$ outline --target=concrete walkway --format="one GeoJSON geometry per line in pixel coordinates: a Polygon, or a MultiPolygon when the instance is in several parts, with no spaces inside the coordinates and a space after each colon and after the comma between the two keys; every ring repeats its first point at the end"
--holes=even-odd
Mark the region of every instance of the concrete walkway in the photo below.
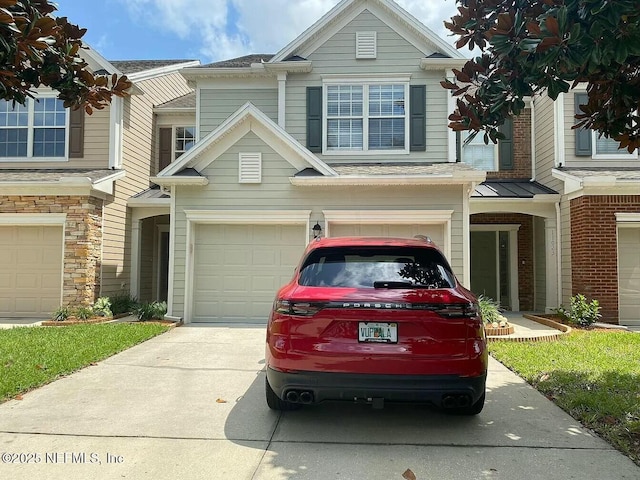
{"type": "Polygon", "coordinates": [[[333,479],[402,480],[402,473],[411,468],[418,480],[520,479],[639,479],[640,468],[586,429],[502,365],[491,359],[486,409],[476,417],[454,417],[420,406],[388,406],[378,411],[364,405],[326,404],[280,415],[267,409],[264,399],[264,327],[235,325],[182,326],[68,377],[0,405],[0,477],[10,479],[147,479],[322,480],[333,479]]]}

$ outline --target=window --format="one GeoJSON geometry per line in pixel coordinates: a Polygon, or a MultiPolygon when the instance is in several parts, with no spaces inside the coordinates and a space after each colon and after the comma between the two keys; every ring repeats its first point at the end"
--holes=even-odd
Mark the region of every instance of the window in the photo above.
{"type": "Polygon", "coordinates": [[[42,97],[38,99],[28,99],[26,106],[5,101],[0,99],[0,156],[5,158],[36,157],[41,159],[66,157],[66,151],[68,120],[68,112],[64,107],[62,101],[56,98],[42,97]]]}
{"type": "Polygon", "coordinates": [[[488,144],[484,144],[484,136],[482,132],[478,133],[473,139],[469,141],[470,132],[462,132],[461,137],[461,161],[479,170],[492,171],[497,171],[498,145],[491,142],[488,144]]]}
{"type": "Polygon", "coordinates": [[[455,280],[445,261],[439,252],[429,249],[420,249],[392,247],[388,248],[341,248],[319,249],[309,256],[302,267],[299,279],[300,286],[324,286],[358,288],[423,288],[434,289],[455,287],[455,280]]]}
{"type": "Polygon", "coordinates": [[[406,152],[408,143],[408,117],[405,106],[408,95],[408,83],[379,83],[365,84],[354,83],[338,84],[329,84],[325,85],[326,95],[326,125],[325,152],[349,152],[376,151],[385,152],[394,151],[406,152]]]}
{"type": "Polygon", "coordinates": [[[600,137],[596,132],[591,132],[593,137],[592,144],[595,148],[591,155],[598,156],[630,156],[629,152],[625,148],[619,149],[619,142],[611,138],[603,137],[605,136],[600,137]]]}
{"type": "Polygon", "coordinates": [[[188,126],[184,127],[175,127],[174,155],[174,159],[178,158],[192,147],[195,143],[195,126],[188,126]]]}

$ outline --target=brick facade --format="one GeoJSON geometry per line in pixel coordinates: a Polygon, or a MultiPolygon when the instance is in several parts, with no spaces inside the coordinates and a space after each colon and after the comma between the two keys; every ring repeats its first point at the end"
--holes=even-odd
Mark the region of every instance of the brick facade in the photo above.
{"type": "Polygon", "coordinates": [[[520,306],[520,310],[526,311],[530,311],[534,310],[534,280],[533,217],[523,214],[508,214],[493,213],[489,214],[476,214],[472,215],[470,221],[471,225],[488,224],[520,224],[517,237],[518,241],[518,280],[519,290],[518,294],[520,306]]]}
{"type": "Polygon", "coordinates": [[[571,226],[571,253],[572,295],[583,294],[590,299],[597,299],[601,307],[602,321],[618,323],[618,307],[617,230],[615,213],[640,213],[640,196],[608,195],[600,196],[582,196],[570,201],[571,226]]]}
{"type": "Polygon", "coordinates": [[[523,109],[521,114],[513,118],[513,155],[514,165],[514,169],[494,172],[487,172],[487,179],[502,179],[513,178],[530,179],[532,175],[531,144],[531,109],[523,109]]]}
{"type": "Polygon", "coordinates": [[[102,242],[102,200],[87,196],[1,196],[0,201],[0,213],[32,213],[36,214],[57,213],[66,213],[64,235],[63,286],[63,305],[88,305],[94,302],[100,290],[100,277],[102,242]]]}

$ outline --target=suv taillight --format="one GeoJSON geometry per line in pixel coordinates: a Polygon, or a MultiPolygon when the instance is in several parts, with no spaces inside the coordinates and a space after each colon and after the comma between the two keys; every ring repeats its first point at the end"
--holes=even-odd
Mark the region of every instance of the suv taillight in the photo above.
{"type": "Polygon", "coordinates": [[[281,314],[300,316],[313,316],[323,308],[323,304],[306,302],[297,302],[279,299],[274,304],[274,311],[281,314]]]}
{"type": "Polygon", "coordinates": [[[478,308],[476,304],[472,303],[462,303],[460,304],[443,304],[438,308],[435,311],[442,316],[448,318],[475,318],[478,314],[478,308]]]}

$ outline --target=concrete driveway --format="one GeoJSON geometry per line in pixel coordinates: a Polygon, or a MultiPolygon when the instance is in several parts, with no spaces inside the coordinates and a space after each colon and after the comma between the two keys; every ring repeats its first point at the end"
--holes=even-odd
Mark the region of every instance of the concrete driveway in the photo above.
{"type": "Polygon", "coordinates": [[[235,480],[344,479],[401,479],[404,471],[411,468],[418,480],[439,479],[640,479],[640,468],[584,428],[496,361],[490,364],[489,391],[485,411],[473,418],[452,417],[420,406],[388,406],[379,412],[363,405],[331,404],[280,414],[268,410],[264,402],[263,326],[183,326],[77,373],[0,406],[0,479],[231,479],[235,480]]]}

